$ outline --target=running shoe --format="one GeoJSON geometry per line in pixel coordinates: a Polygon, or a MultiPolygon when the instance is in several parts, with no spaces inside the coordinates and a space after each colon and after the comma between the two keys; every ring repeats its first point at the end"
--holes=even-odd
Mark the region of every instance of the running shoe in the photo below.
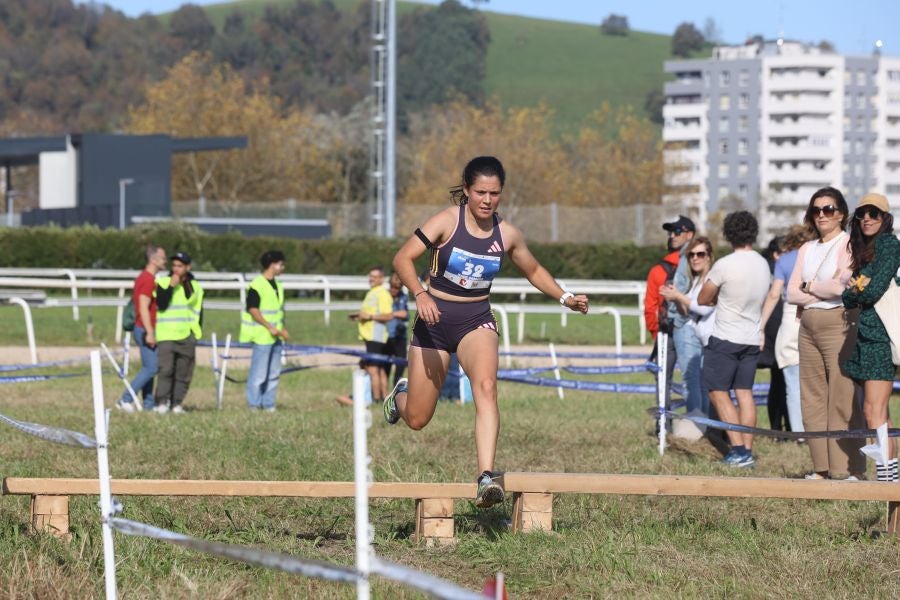
{"type": "Polygon", "coordinates": [[[731,449],[725,456],[722,461],[725,464],[731,466],[735,466],[740,460],[743,455],[739,450],[731,449]]]}
{"type": "Polygon", "coordinates": [[[475,501],[476,508],[488,508],[504,501],[504,491],[501,485],[495,479],[496,476],[490,471],[483,471],[477,480],[477,493],[475,501]]]}
{"type": "Polygon", "coordinates": [[[397,423],[400,419],[400,415],[396,405],[395,397],[398,393],[407,392],[408,386],[408,378],[401,378],[394,387],[392,391],[385,398],[383,404],[383,412],[385,420],[387,423],[392,425],[397,423]]]}
{"type": "Polygon", "coordinates": [[[755,460],[751,452],[747,451],[741,455],[735,463],[732,463],[732,465],[740,468],[747,468],[755,466],[755,460]]]}

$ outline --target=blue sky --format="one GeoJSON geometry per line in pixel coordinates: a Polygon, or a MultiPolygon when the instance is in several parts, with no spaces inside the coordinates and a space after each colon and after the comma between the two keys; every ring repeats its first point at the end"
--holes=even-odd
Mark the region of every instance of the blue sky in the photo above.
{"type": "MultiPolygon", "coordinates": [[[[857,55],[870,53],[877,38],[884,41],[884,55],[900,56],[900,3],[896,0],[759,0],[747,1],[725,0],[619,0],[613,1],[591,0],[489,0],[484,6],[486,10],[576,22],[599,24],[606,15],[613,13],[627,15],[631,27],[638,30],[671,34],[680,22],[691,21],[702,29],[707,18],[713,18],[727,43],[739,43],[751,35],[759,33],[770,39],[782,35],[786,38],[817,42],[823,39],[833,42],[841,53],[857,55]]],[[[103,2],[132,16],[145,12],[164,12],[172,10],[183,4],[183,0],[108,0],[103,2]]],[[[196,4],[214,4],[222,0],[192,0],[196,4]]],[[[420,0],[434,5],[440,0],[420,0]]]]}

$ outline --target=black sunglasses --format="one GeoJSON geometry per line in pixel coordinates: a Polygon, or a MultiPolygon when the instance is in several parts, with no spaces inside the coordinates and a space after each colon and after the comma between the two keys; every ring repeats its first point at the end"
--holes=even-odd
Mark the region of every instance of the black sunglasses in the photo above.
{"type": "Polygon", "coordinates": [[[867,216],[873,220],[880,220],[884,213],[876,207],[871,205],[866,205],[856,209],[854,215],[857,220],[863,220],[867,216]]]}
{"type": "Polygon", "coordinates": [[[696,252],[689,252],[688,255],[689,258],[693,258],[695,257],[700,258],[704,258],[708,256],[708,253],[705,251],[698,251],[696,252]]]}
{"type": "Polygon", "coordinates": [[[813,206],[810,208],[809,212],[813,217],[817,217],[821,214],[828,218],[833,217],[838,210],[834,205],[830,204],[821,207],[813,206]]]}

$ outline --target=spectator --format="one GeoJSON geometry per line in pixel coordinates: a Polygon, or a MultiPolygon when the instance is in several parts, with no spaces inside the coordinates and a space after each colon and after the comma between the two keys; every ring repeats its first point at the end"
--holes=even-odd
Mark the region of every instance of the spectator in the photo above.
{"type": "MultiPolygon", "coordinates": [[[[770,373],[770,384],[767,396],[767,410],[770,423],[770,429],[778,431],[791,430],[788,421],[785,377],[782,370],[778,365],[775,354],[775,343],[782,320],[783,310],[783,304],[780,292],[774,294],[775,302],[767,319],[761,319],[761,331],[760,354],[757,366],[758,369],[768,368],[770,373]]],[[[762,254],[768,264],[773,277],[766,300],[772,295],[775,284],[774,273],[776,262],[781,254],[780,247],[783,237],[777,236],[770,240],[769,244],[762,254]]],[[[765,318],[766,302],[763,304],[763,316],[765,318]]]]}
{"type": "MultiPolygon", "coordinates": [[[[849,215],[846,200],[840,191],[830,186],[817,190],[811,197],[804,220],[816,234],[816,239],[808,242],[799,249],[796,263],[788,283],[787,301],[798,306],[801,316],[798,342],[800,387],[803,424],[806,431],[838,431],[863,427],[863,416],[855,398],[853,381],[840,367],[841,361],[852,351],[856,337],[855,317],[844,309],[841,296],[852,273],[852,258],[847,235],[843,230],[849,215]]],[[[834,439],[812,438],[808,441],[814,471],[806,476],[811,479],[862,477],[865,467],[864,459],[859,451],[863,441],[857,438],[834,439]]]]}
{"type": "Polygon", "coordinates": [[[191,274],[191,257],[185,252],[177,252],[170,257],[171,273],[157,281],[156,294],[158,309],[156,328],[156,337],[158,344],[159,374],[156,392],[156,412],[165,413],[170,411],[177,414],[185,412],[182,405],[191,383],[195,362],[196,341],[202,336],[202,315],[203,289],[191,274]]]}
{"type": "MultiPolygon", "coordinates": [[[[876,429],[887,423],[890,428],[889,404],[896,368],[893,363],[890,338],[874,307],[889,287],[891,279],[895,277],[900,267],[900,243],[893,233],[893,219],[886,196],[872,193],[864,196],[857,206],[850,230],[850,244],[852,251],[852,267],[854,275],[842,296],[844,307],[860,308],[858,336],[851,356],[841,364],[848,375],[862,384],[864,393],[864,412],[869,428],[876,429]]],[[[882,448],[884,462],[876,464],[876,476],[879,481],[899,481],[898,464],[895,441],[889,441],[886,448],[882,448]]]]}
{"type": "MultiPolygon", "coordinates": [[[[657,361],[658,351],[656,337],[660,331],[668,334],[666,370],[666,380],[668,384],[666,392],[666,406],[670,406],[670,392],[675,363],[678,351],[673,333],[676,323],[680,330],[687,318],[677,313],[677,308],[672,310],[673,320],[670,320],[670,313],[668,305],[660,294],[660,288],[672,282],[680,293],[687,293],[689,284],[690,271],[682,251],[693,237],[696,230],[693,221],[681,215],[677,220],[662,225],[663,229],[668,232],[667,244],[668,254],[649,270],[645,295],[644,312],[647,329],[655,340],[651,361],[657,361]]],[[[689,362],[696,350],[689,342],[688,336],[679,331],[678,340],[684,343],[684,350],[689,355],[683,358],[689,362]]],[[[685,393],[688,397],[692,392],[699,396],[699,378],[694,376],[690,383],[685,380],[685,393]]],[[[694,374],[690,372],[683,377],[694,374]]]]}
{"type": "Polygon", "coordinates": [[[270,250],[263,254],[260,260],[263,270],[251,283],[247,294],[245,310],[242,314],[240,342],[253,344],[250,367],[246,388],[247,405],[251,409],[260,409],[270,412],[275,412],[276,389],[279,383],[283,343],[289,339],[289,334],[284,325],[284,307],[285,299],[283,285],[276,278],[283,273],[285,266],[285,256],[280,250],[270,250]]]}
{"type": "MultiPolygon", "coordinates": [[[[682,342],[698,350],[684,353],[679,351],[679,358],[683,371],[695,371],[698,375],[702,374],[702,348],[707,345],[714,320],[715,308],[697,305],[696,299],[706,279],[714,259],[714,254],[710,239],[702,236],[694,238],[687,246],[686,254],[690,267],[689,289],[687,293],[679,292],[674,285],[664,286],[659,293],[668,301],[686,318],[684,329],[692,338],[682,342]],[[689,355],[689,360],[682,359],[689,355]]],[[[686,394],[687,412],[709,416],[709,401],[707,391],[698,384],[698,392],[686,394]]]]}
{"type": "MultiPolygon", "coordinates": [[[[408,304],[408,294],[403,291],[403,285],[398,274],[392,273],[389,282],[390,293],[392,298],[392,318],[387,324],[388,331],[387,354],[393,358],[405,360],[407,355],[407,324],[409,319],[408,304]]],[[[394,372],[392,385],[396,385],[402,377],[405,370],[404,364],[394,363],[394,372]]],[[[391,363],[386,362],[384,366],[386,378],[390,379],[391,363]]]]}
{"type": "MultiPolygon", "coordinates": [[[[359,312],[349,315],[350,318],[358,322],[359,339],[365,342],[366,354],[388,356],[388,329],[387,324],[393,317],[392,307],[393,301],[390,293],[383,287],[385,272],[382,266],[375,266],[370,269],[368,275],[368,281],[370,288],[365,297],[359,312]]],[[[361,363],[370,378],[373,402],[381,402],[387,395],[387,376],[383,366],[386,362],[364,359],[361,363]]]]}
{"type": "MultiPolygon", "coordinates": [[[[135,280],[133,288],[132,301],[136,314],[133,335],[140,352],[142,368],[131,382],[131,389],[143,395],[143,410],[152,410],[155,405],[153,392],[154,380],[158,371],[157,344],[155,333],[157,306],[155,294],[155,275],[166,266],[166,255],[162,247],[151,244],[145,248],[146,263],[144,269],[135,280]]],[[[136,408],[130,393],[127,388],[115,406],[126,412],[134,412],[136,408]]]]}
{"type": "MultiPolygon", "coordinates": [[[[782,373],[785,386],[785,401],[787,416],[786,431],[804,432],[801,407],[799,373],[799,353],[798,349],[799,327],[796,305],[786,302],[787,292],[787,284],[796,263],[799,248],[811,238],[812,233],[806,224],[792,226],[782,239],[780,246],[781,253],[775,261],[774,277],[763,307],[761,321],[767,345],[772,336],[769,322],[778,303],[782,303],[782,317],[775,336],[774,351],[775,360],[782,373]]],[[[769,417],[774,429],[782,430],[775,425],[780,423],[780,418],[770,412],[769,417]]]]}
{"type": "MultiPolygon", "coordinates": [[[[756,409],[752,391],[760,344],[760,317],[770,278],[768,265],[763,257],[752,249],[758,233],[758,225],[754,216],[745,210],[727,214],[723,226],[723,235],[733,248],[733,253],[715,262],[698,296],[698,305],[717,306],[713,331],[703,356],[703,381],[709,392],[710,400],[721,420],[727,423],[756,427],[756,409]],[[738,410],[733,406],[729,393],[733,389],[738,401],[738,410]]],[[[725,464],[737,467],[751,467],[756,463],[752,453],[752,434],[728,430],[727,434],[732,446],[724,460],[725,464]]]]}

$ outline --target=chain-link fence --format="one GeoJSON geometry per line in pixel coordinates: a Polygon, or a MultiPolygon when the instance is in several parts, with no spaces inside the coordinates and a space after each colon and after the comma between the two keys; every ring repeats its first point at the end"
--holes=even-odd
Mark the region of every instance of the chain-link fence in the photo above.
{"type": "MultiPolygon", "coordinates": [[[[549,203],[544,205],[509,207],[501,207],[500,214],[510,222],[520,228],[529,240],[534,242],[621,243],[631,242],[639,246],[659,244],[663,237],[661,225],[678,217],[678,207],[642,204],[619,207],[574,207],[549,203]]],[[[374,218],[366,204],[350,203],[328,205],[287,200],[261,203],[227,203],[216,201],[173,202],[173,214],[178,217],[212,217],[300,219],[323,218],[329,221],[334,236],[340,238],[368,235],[374,231],[374,218]]],[[[397,237],[406,238],[430,216],[451,205],[447,203],[430,205],[398,205],[396,227],[397,237]]]]}

